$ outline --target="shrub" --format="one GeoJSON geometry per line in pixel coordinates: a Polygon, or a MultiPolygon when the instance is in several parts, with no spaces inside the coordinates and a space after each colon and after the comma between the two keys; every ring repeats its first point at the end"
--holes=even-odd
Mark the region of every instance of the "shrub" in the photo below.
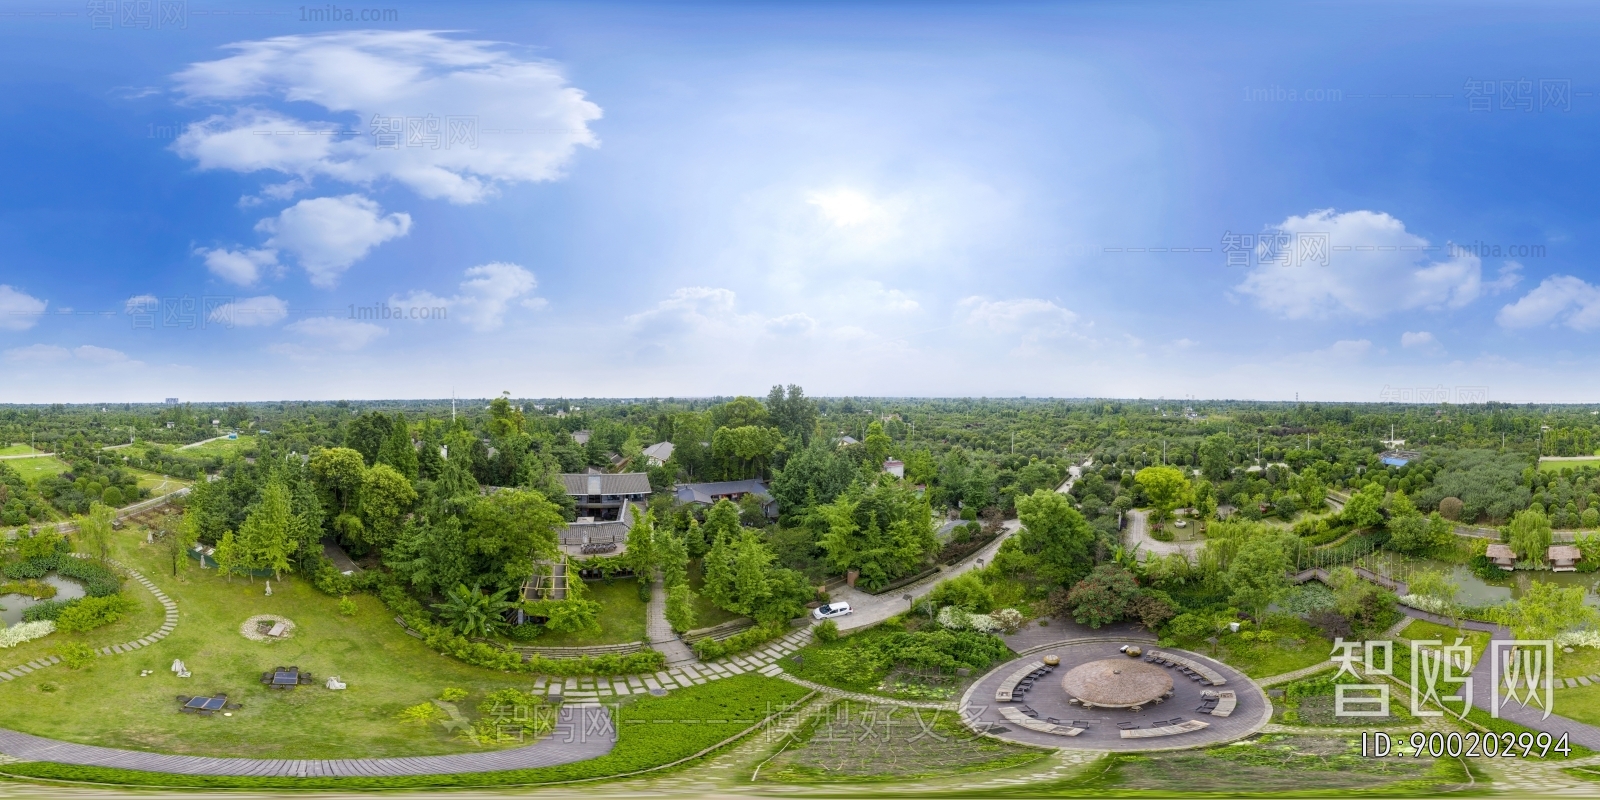
{"type": "Polygon", "coordinates": [[[122,578],[100,562],[91,560],[68,557],[57,557],[53,566],[59,575],[76,580],[83,585],[86,593],[90,597],[106,597],[118,594],[121,590],[122,578]]]}
{"type": "Polygon", "coordinates": [[[1207,634],[1212,630],[1210,623],[1201,615],[1186,612],[1175,617],[1167,625],[1167,635],[1184,638],[1198,638],[1207,634]]]}
{"type": "Polygon", "coordinates": [[[356,603],[347,596],[342,596],[337,605],[338,611],[340,615],[348,617],[356,614],[358,609],[356,603]]]}
{"type": "Polygon", "coordinates": [[[1176,615],[1177,611],[1170,597],[1164,592],[1158,590],[1142,589],[1130,605],[1130,614],[1138,619],[1147,630],[1155,631],[1176,615]]]}
{"type": "Polygon", "coordinates": [[[58,628],[64,632],[85,632],[115,622],[135,607],[133,601],[120,595],[112,595],[103,597],[85,597],[72,604],[61,612],[56,621],[58,628]]]}
{"type": "Polygon", "coordinates": [[[732,636],[725,640],[719,641],[708,638],[696,642],[692,646],[700,660],[714,660],[750,649],[782,635],[788,630],[787,623],[775,622],[755,626],[732,636]]]}
{"type": "Polygon", "coordinates": [[[506,634],[509,639],[515,642],[523,643],[535,641],[541,636],[544,630],[542,626],[534,624],[524,624],[508,627],[506,634]]]}
{"type": "Polygon", "coordinates": [[[1439,502],[1438,510],[1443,518],[1453,521],[1457,521],[1461,520],[1464,507],[1462,500],[1456,497],[1443,497],[1439,502]]]}
{"type": "Polygon", "coordinates": [[[813,627],[813,634],[816,640],[825,644],[835,642],[839,637],[839,631],[836,623],[833,619],[824,620],[813,627]]]}
{"type": "Polygon", "coordinates": [[[1093,628],[1119,621],[1127,615],[1132,601],[1139,589],[1132,574],[1119,566],[1106,564],[1095,568],[1088,577],[1073,586],[1066,599],[1074,619],[1080,624],[1086,624],[1093,628]]]}
{"type": "Polygon", "coordinates": [[[331,561],[323,560],[314,573],[313,582],[314,587],[323,593],[334,596],[345,596],[352,592],[355,588],[352,578],[341,573],[331,561]]]}
{"type": "Polygon", "coordinates": [[[430,702],[426,702],[405,708],[398,715],[402,721],[423,724],[427,724],[443,718],[444,712],[437,706],[430,702]]]}
{"type": "Polygon", "coordinates": [[[448,687],[443,689],[440,695],[441,700],[447,702],[456,702],[466,698],[469,694],[468,690],[455,687],[448,687]]]}
{"type": "Polygon", "coordinates": [[[43,620],[55,621],[65,609],[76,603],[77,599],[63,601],[49,600],[38,603],[23,610],[22,621],[26,622],[45,621],[43,620]]]}
{"type": "Polygon", "coordinates": [[[17,548],[20,556],[24,561],[53,558],[57,553],[59,546],[64,543],[64,537],[58,532],[51,530],[46,530],[32,536],[22,538],[18,541],[17,548]]]}
{"type": "Polygon", "coordinates": [[[62,646],[57,652],[63,663],[70,668],[75,670],[87,665],[93,661],[96,656],[94,648],[82,642],[74,642],[62,646]]]}
{"type": "Polygon", "coordinates": [[[49,635],[56,630],[56,622],[47,620],[32,622],[24,622],[8,628],[0,629],[0,648],[8,648],[49,635]]]}
{"type": "Polygon", "coordinates": [[[101,502],[107,506],[114,508],[121,506],[124,500],[121,490],[114,486],[106,488],[102,493],[101,502]]]}
{"type": "Polygon", "coordinates": [[[1006,608],[998,611],[991,615],[994,620],[1007,635],[1014,634],[1019,630],[1026,621],[1021,612],[1014,608],[1006,608]]]}

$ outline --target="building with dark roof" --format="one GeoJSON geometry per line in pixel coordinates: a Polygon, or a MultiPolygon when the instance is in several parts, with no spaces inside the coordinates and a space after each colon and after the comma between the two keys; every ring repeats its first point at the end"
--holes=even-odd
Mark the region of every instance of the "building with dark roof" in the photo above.
{"type": "Polygon", "coordinates": [[[574,499],[579,519],[595,522],[620,520],[625,502],[645,502],[651,492],[648,476],[643,473],[621,473],[617,474],[562,474],[561,479],[567,494],[574,499]]]}
{"type": "Polygon", "coordinates": [[[723,499],[737,502],[746,495],[753,495],[762,499],[764,513],[770,519],[776,519],[779,513],[777,501],[772,496],[765,482],[759,479],[703,483],[681,484],[675,485],[675,495],[677,502],[682,503],[709,506],[723,499]]]}

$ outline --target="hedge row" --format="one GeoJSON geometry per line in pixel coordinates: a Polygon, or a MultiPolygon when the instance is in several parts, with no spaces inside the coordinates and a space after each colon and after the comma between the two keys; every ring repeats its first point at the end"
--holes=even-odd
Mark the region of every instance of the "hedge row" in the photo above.
{"type": "Polygon", "coordinates": [[[562,765],[506,771],[383,778],[293,778],[181,775],[40,762],[23,762],[0,766],[0,773],[20,777],[83,782],[179,788],[229,788],[289,790],[335,790],[510,786],[603,779],[660,767],[690,757],[734,737],[807,696],[808,690],[785,681],[748,673],[674,691],[666,697],[641,696],[620,708],[616,716],[618,739],[611,753],[597,758],[562,765]]]}
{"type": "Polygon", "coordinates": [[[758,625],[720,641],[710,638],[698,640],[692,646],[698,658],[704,661],[710,661],[757,647],[788,632],[789,628],[787,623],[779,621],[758,625]]]}

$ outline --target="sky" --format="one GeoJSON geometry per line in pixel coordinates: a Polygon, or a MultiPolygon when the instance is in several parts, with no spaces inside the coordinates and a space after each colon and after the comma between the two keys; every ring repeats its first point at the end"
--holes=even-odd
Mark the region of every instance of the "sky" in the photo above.
{"type": "Polygon", "coordinates": [[[1592,402],[1600,388],[1600,275],[1587,244],[1597,240],[1600,119],[1599,8],[1572,3],[451,3],[298,6],[269,2],[2,0],[0,7],[0,399],[6,403],[478,397],[627,397],[762,394],[774,383],[800,383],[810,395],[1221,398],[1379,402],[1592,402]]]}

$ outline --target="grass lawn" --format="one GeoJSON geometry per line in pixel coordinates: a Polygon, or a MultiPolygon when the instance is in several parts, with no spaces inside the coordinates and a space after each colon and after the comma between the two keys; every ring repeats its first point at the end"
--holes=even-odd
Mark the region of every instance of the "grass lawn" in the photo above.
{"type": "Polygon", "coordinates": [[[634,578],[624,578],[607,585],[602,581],[586,582],[588,598],[601,604],[599,619],[601,630],[600,635],[558,633],[548,632],[529,644],[542,647],[559,647],[616,644],[646,640],[647,602],[639,600],[637,582],[634,578]]]}
{"type": "Polygon", "coordinates": [[[1556,713],[1586,724],[1600,726],[1600,683],[1590,686],[1556,690],[1553,706],[1556,713]]]}
{"type": "MultiPolygon", "coordinates": [[[[435,699],[444,687],[460,687],[472,693],[459,705],[469,719],[476,719],[476,705],[488,691],[506,687],[531,688],[533,677],[483,670],[437,654],[402,631],[376,597],[353,595],[359,611],[353,618],[338,615],[335,600],[294,577],[273,584],[274,596],[265,597],[261,581],[226,580],[191,565],[179,580],[161,568],[159,552],[143,544],[144,529],[134,524],[116,535],[115,558],[143,572],[177,602],[181,617],[175,633],[154,645],[131,653],[101,658],[77,672],[58,664],[0,686],[0,727],[81,743],[183,754],[245,755],[264,758],[325,758],[420,755],[477,750],[477,746],[436,726],[402,723],[395,717],[402,708],[435,699]],[[348,691],[332,692],[314,684],[288,692],[270,692],[259,685],[260,673],[277,665],[296,665],[319,677],[338,675],[350,685],[348,691]],[[179,713],[175,696],[224,692],[245,706],[232,717],[201,718],[179,713]],[[255,614],[279,614],[297,623],[293,638],[267,643],[249,641],[238,632],[245,619],[255,614]],[[168,670],[174,658],[183,658],[195,677],[181,681],[168,670]],[[142,668],[156,671],[149,677],[138,677],[142,668]]],[[[58,634],[0,654],[7,661],[47,651],[70,639],[58,634]]],[[[157,628],[160,622],[141,612],[141,620],[120,635],[124,641],[157,628]]],[[[145,602],[153,599],[137,587],[129,593],[145,602]]]]}
{"type": "Polygon", "coordinates": [[[37,458],[14,459],[3,462],[17,472],[25,481],[32,482],[46,475],[58,475],[69,470],[70,466],[66,462],[54,457],[41,457],[37,458]]]}
{"type": "MultiPolygon", "coordinates": [[[[51,779],[175,787],[228,787],[270,789],[334,789],[501,786],[601,778],[664,766],[689,757],[736,736],[808,695],[803,687],[753,674],[744,674],[670,692],[666,697],[636,695],[622,700],[617,715],[617,740],[612,752],[599,758],[556,766],[471,774],[387,778],[315,779],[183,776],[96,767],[81,767],[38,762],[13,763],[0,766],[0,771],[51,779]]],[[[582,787],[570,787],[567,792],[582,791],[582,787]]],[[[216,719],[191,721],[215,723],[216,719]]],[[[318,757],[336,757],[329,752],[318,757]]]]}
{"type": "Polygon", "coordinates": [[[218,456],[255,446],[257,437],[253,435],[240,435],[236,440],[223,439],[207,442],[200,446],[174,448],[177,453],[200,456],[218,456]]]}
{"type": "MultiPolygon", "coordinates": [[[[155,597],[137,583],[130,579],[125,581],[123,593],[138,604],[136,609],[115,623],[91,631],[78,633],[57,633],[10,648],[0,649],[0,670],[7,670],[53,654],[62,646],[71,643],[85,643],[96,649],[135,640],[154,632],[162,625],[164,618],[163,609],[155,597]]],[[[38,674],[44,675],[63,668],[58,665],[38,674]]],[[[5,686],[0,686],[0,699],[5,696],[5,686]]],[[[43,678],[47,683],[53,680],[52,676],[43,678]]]]}
{"type": "Polygon", "coordinates": [[[1561,677],[1569,677],[1590,676],[1600,674],[1600,648],[1586,647],[1575,648],[1575,653],[1565,653],[1558,650],[1556,654],[1556,676],[1561,677]]]}
{"type": "Polygon", "coordinates": [[[1224,635],[1215,651],[1205,639],[1177,639],[1178,647],[1216,658],[1253,678],[1261,678],[1285,673],[1328,661],[1332,648],[1332,642],[1322,636],[1308,624],[1296,618],[1272,617],[1269,628],[1278,635],[1270,643],[1250,642],[1235,634],[1224,635]]]}
{"type": "MultiPolygon", "coordinates": [[[[1437,640],[1452,646],[1458,638],[1463,639],[1463,644],[1469,645],[1472,649],[1474,664],[1483,655],[1491,637],[1486,631],[1464,630],[1459,631],[1450,625],[1442,625],[1422,620],[1414,620],[1400,631],[1400,636],[1412,640],[1437,640]]],[[[1396,647],[1401,647],[1397,642],[1396,647]]]]}
{"type": "Polygon", "coordinates": [[[160,496],[191,485],[191,481],[164,476],[157,473],[130,468],[124,468],[139,477],[138,487],[150,490],[153,497],[160,496]]]}
{"type": "Polygon", "coordinates": [[[1569,468],[1575,470],[1583,466],[1600,466],[1600,457],[1575,460],[1562,460],[1558,461],[1544,460],[1539,461],[1539,468],[1541,472],[1558,472],[1563,469],[1569,468]]]}
{"type": "Polygon", "coordinates": [[[35,449],[29,445],[25,444],[15,444],[2,447],[0,447],[0,456],[26,455],[43,452],[35,449]]]}
{"type": "Polygon", "coordinates": [[[703,596],[703,582],[702,561],[697,559],[690,562],[688,570],[690,587],[695,594],[694,610],[695,616],[694,628],[705,628],[740,618],[739,614],[722,609],[703,596]]]}

